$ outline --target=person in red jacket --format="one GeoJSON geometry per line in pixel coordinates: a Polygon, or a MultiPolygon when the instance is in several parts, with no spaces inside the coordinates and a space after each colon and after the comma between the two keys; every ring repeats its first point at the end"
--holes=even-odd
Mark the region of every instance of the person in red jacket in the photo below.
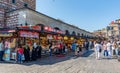
{"type": "Polygon", "coordinates": [[[17,50],[18,56],[18,61],[19,63],[23,63],[22,59],[23,53],[23,49],[20,45],[17,50]]]}

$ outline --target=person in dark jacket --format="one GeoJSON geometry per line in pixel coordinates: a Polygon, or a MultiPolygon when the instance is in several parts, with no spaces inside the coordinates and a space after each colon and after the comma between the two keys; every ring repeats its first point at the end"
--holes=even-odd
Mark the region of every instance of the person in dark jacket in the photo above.
{"type": "Polygon", "coordinates": [[[28,45],[27,44],[24,48],[24,54],[25,60],[26,62],[30,61],[30,49],[28,45]]]}
{"type": "Polygon", "coordinates": [[[41,58],[41,53],[42,49],[41,45],[38,45],[37,48],[37,58],[41,58]]]}
{"type": "Polygon", "coordinates": [[[33,61],[37,60],[37,45],[38,44],[34,43],[32,51],[32,57],[31,57],[33,61]]]}

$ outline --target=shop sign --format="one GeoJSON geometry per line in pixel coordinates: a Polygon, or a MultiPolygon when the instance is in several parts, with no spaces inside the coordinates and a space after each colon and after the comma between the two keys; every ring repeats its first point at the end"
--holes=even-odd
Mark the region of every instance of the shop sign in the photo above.
{"type": "Polygon", "coordinates": [[[41,30],[41,26],[21,26],[18,28],[28,29],[39,30],[41,30]]]}
{"type": "Polygon", "coordinates": [[[0,33],[0,37],[10,37],[14,34],[11,33],[0,33]]]}
{"type": "Polygon", "coordinates": [[[24,37],[35,38],[39,38],[39,33],[35,32],[25,31],[21,31],[19,32],[20,36],[20,37],[24,37]]]}
{"type": "Polygon", "coordinates": [[[41,26],[32,26],[31,28],[35,30],[41,30],[41,26]]]}
{"type": "Polygon", "coordinates": [[[47,35],[47,39],[53,39],[53,36],[51,35],[47,35]]]}
{"type": "Polygon", "coordinates": [[[60,30],[57,30],[53,28],[46,26],[44,28],[45,31],[58,33],[60,34],[64,34],[66,33],[60,30]]]}
{"type": "Polygon", "coordinates": [[[63,37],[59,36],[54,35],[54,37],[53,35],[54,39],[59,40],[63,39],[61,38],[63,37]]]}

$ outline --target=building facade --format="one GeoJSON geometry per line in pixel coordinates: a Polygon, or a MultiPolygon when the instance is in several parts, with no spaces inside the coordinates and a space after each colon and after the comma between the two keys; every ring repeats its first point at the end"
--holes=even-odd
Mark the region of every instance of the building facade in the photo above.
{"type": "Polygon", "coordinates": [[[106,27],[100,30],[95,31],[94,34],[96,34],[98,36],[112,39],[120,39],[120,19],[113,21],[106,27]]]}
{"type": "Polygon", "coordinates": [[[36,9],[36,0],[0,0],[0,26],[2,27],[6,27],[12,25],[12,26],[16,26],[16,25],[18,22],[18,14],[17,13],[10,15],[7,14],[8,12],[16,10],[24,7],[28,7],[34,10],[36,9]]]}
{"type": "Polygon", "coordinates": [[[109,38],[116,38],[120,39],[120,19],[116,20],[114,21],[116,22],[112,21],[109,25],[108,27],[107,25],[107,33],[109,38]]]}
{"type": "Polygon", "coordinates": [[[74,33],[73,34],[82,36],[83,35],[87,37],[94,37],[94,35],[93,34],[89,32],[79,28],[73,25],[71,25],[62,21],[48,16],[39,12],[35,11],[36,7],[36,0],[0,0],[0,26],[3,27],[11,27],[9,28],[13,27],[12,28],[19,26],[32,26],[38,24],[42,24],[46,26],[49,26],[53,28],[58,28],[63,31],[66,32],[67,30],[70,34],[74,33]]]}
{"type": "Polygon", "coordinates": [[[27,26],[25,25],[29,26],[33,26],[37,24],[41,24],[45,26],[48,26],[53,28],[57,28],[65,32],[67,31],[70,33],[68,34],[72,34],[75,33],[73,34],[78,35],[82,36],[83,35],[87,37],[89,36],[94,37],[94,35],[93,34],[89,32],[79,28],[73,25],[71,25],[60,20],[53,18],[41,13],[28,8],[24,8],[8,13],[10,15],[17,13],[18,15],[18,24],[15,26],[27,26]]]}

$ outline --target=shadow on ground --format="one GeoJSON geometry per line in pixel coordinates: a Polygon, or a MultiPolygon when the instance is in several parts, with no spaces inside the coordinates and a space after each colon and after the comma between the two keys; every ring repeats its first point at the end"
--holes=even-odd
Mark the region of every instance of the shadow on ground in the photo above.
{"type": "MultiPolygon", "coordinates": [[[[26,63],[26,62],[20,65],[23,65],[28,66],[36,64],[37,65],[50,65],[61,62],[66,61],[72,59],[76,59],[80,57],[87,57],[93,53],[95,51],[92,50],[87,51],[85,54],[84,54],[81,56],[76,56],[78,57],[74,56],[74,53],[73,52],[68,54],[63,57],[52,56],[50,57],[46,57],[39,59],[36,61],[31,61],[26,63]]],[[[13,62],[0,62],[2,65],[2,63],[7,64],[17,64],[13,62]]]]}
{"type": "Polygon", "coordinates": [[[85,53],[84,53],[82,57],[87,57],[94,53],[94,50],[89,50],[85,53]]]}

